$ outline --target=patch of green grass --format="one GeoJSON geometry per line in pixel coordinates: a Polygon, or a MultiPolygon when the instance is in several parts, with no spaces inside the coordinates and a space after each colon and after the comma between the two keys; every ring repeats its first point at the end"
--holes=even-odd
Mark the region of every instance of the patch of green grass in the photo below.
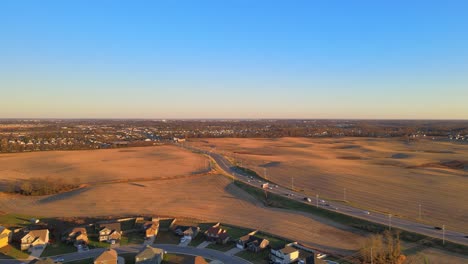
{"type": "Polygon", "coordinates": [[[135,219],[131,219],[129,220],[120,222],[122,231],[126,231],[128,230],[135,229],[135,219]]]}
{"type": "Polygon", "coordinates": [[[269,262],[269,249],[264,249],[263,251],[256,253],[251,251],[245,250],[238,253],[235,255],[237,256],[251,262],[255,264],[264,264],[269,262]]]}
{"type": "Polygon", "coordinates": [[[91,264],[95,261],[94,260],[93,258],[86,258],[88,259],[77,260],[75,261],[65,262],[63,263],[70,264],[91,264]]]}
{"type": "Polygon", "coordinates": [[[179,244],[180,240],[180,237],[177,236],[173,233],[169,231],[160,231],[156,237],[154,243],[157,244],[179,244]]]}
{"type": "Polygon", "coordinates": [[[77,250],[74,246],[70,244],[70,245],[65,244],[65,243],[58,242],[53,244],[47,245],[42,254],[41,257],[53,256],[58,255],[75,252],[77,252],[77,250]]]}
{"type": "Polygon", "coordinates": [[[99,238],[94,238],[89,237],[89,240],[88,244],[89,248],[109,248],[111,244],[104,241],[101,242],[97,240],[99,238]]]}
{"type": "Polygon", "coordinates": [[[206,248],[208,248],[220,251],[225,252],[235,247],[235,243],[231,241],[230,241],[223,245],[221,244],[213,243],[209,244],[206,248]]]}
{"type": "Polygon", "coordinates": [[[7,227],[22,226],[26,226],[30,224],[30,219],[33,218],[38,218],[36,217],[24,215],[14,214],[3,214],[5,215],[0,215],[0,221],[1,225],[7,227]]]}
{"type": "Polygon", "coordinates": [[[137,232],[134,232],[123,235],[120,241],[121,246],[122,245],[133,244],[142,244],[144,241],[144,234],[142,233],[137,232]]]}
{"type": "Polygon", "coordinates": [[[25,259],[29,257],[29,256],[26,252],[22,251],[18,248],[11,244],[4,247],[0,248],[0,259],[12,259],[10,258],[19,259],[25,259]]]}
{"type": "Polygon", "coordinates": [[[203,242],[205,241],[203,234],[200,232],[194,239],[193,238],[189,244],[189,246],[195,247],[199,245],[203,242]]]}

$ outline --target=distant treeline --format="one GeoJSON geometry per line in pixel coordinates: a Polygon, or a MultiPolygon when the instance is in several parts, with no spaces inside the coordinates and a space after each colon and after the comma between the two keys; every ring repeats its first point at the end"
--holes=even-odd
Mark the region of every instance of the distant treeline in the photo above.
{"type": "Polygon", "coordinates": [[[409,141],[421,139],[448,140],[461,143],[468,143],[468,120],[320,120],[310,120],[305,120],[0,120],[0,152],[4,153],[34,151],[61,150],[73,150],[141,146],[151,146],[155,144],[171,141],[175,138],[264,138],[299,137],[377,137],[381,138],[398,137],[409,141]]]}
{"type": "Polygon", "coordinates": [[[20,195],[33,196],[48,195],[60,193],[72,190],[78,188],[80,184],[68,183],[59,179],[54,179],[36,178],[38,179],[33,179],[17,181],[10,183],[7,190],[8,192],[22,194],[20,195]]]}

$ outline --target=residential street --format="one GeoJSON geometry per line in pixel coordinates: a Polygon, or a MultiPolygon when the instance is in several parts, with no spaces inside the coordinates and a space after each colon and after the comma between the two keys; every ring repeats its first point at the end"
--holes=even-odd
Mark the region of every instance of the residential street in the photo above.
{"type": "MultiPolygon", "coordinates": [[[[211,249],[190,247],[181,247],[177,245],[167,244],[155,244],[152,246],[163,249],[169,253],[190,255],[197,256],[201,256],[208,259],[220,261],[224,263],[235,264],[249,264],[250,262],[235,256],[229,256],[220,251],[215,250],[211,249]]],[[[67,262],[85,259],[89,258],[93,258],[97,256],[102,253],[106,249],[100,248],[96,249],[92,249],[88,251],[79,253],[78,252],[60,255],[56,256],[52,256],[53,259],[58,258],[62,258],[67,262]]],[[[119,247],[114,249],[120,254],[125,253],[136,253],[144,246],[140,245],[129,245],[127,246],[119,247]]],[[[20,260],[0,259],[0,264],[18,264],[23,263],[28,261],[20,260]]]]}

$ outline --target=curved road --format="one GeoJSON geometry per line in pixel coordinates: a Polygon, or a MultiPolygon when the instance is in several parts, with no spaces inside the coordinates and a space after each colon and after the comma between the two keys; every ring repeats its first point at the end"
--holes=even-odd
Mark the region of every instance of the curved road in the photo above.
{"type": "MultiPolygon", "coordinates": [[[[181,247],[177,245],[167,244],[153,244],[152,246],[163,249],[169,253],[186,255],[201,256],[207,259],[218,260],[224,263],[241,264],[251,264],[251,262],[235,256],[230,256],[223,254],[225,253],[217,250],[203,248],[203,249],[192,247],[181,247]]],[[[54,259],[58,258],[62,258],[64,260],[61,262],[68,262],[86,259],[95,257],[102,253],[106,249],[101,248],[93,249],[83,252],[79,252],[64,254],[50,257],[54,259]]],[[[140,251],[144,246],[140,245],[128,245],[114,248],[119,254],[128,253],[136,253],[140,251]]],[[[11,259],[0,259],[0,264],[18,264],[29,261],[11,259]]]]}
{"type": "MultiPolygon", "coordinates": [[[[304,193],[296,192],[282,186],[274,185],[275,187],[265,189],[269,192],[285,196],[290,199],[298,201],[303,203],[316,205],[323,209],[351,216],[391,227],[394,227],[411,232],[416,233],[435,238],[442,239],[444,235],[442,229],[437,229],[433,226],[411,221],[386,214],[375,212],[371,213],[342,203],[337,202],[320,200],[310,196],[311,202],[304,201],[304,193]]],[[[247,174],[235,169],[234,165],[220,154],[184,145],[178,145],[190,150],[197,151],[210,156],[224,172],[244,183],[257,188],[261,188],[261,184],[267,181],[260,181],[247,175],[247,174]]],[[[462,233],[445,229],[445,240],[464,245],[468,245],[468,236],[462,233]]]]}

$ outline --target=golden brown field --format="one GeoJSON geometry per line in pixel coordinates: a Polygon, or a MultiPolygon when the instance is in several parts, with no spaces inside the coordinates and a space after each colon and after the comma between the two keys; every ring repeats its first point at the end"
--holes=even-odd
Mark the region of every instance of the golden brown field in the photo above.
{"type": "Polygon", "coordinates": [[[162,145],[153,147],[98,150],[70,151],[58,151],[6,154],[0,155],[0,186],[11,180],[17,180],[44,177],[51,179],[63,179],[78,183],[92,183],[127,180],[162,178],[190,175],[202,170],[208,166],[206,159],[202,156],[187,152],[170,145],[162,145]]]}
{"type": "Polygon", "coordinates": [[[251,168],[264,177],[265,169],[268,179],[279,184],[291,186],[293,177],[295,189],[303,190],[308,196],[318,194],[329,199],[344,200],[344,187],[348,202],[364,208],[386,212],[414,219],[418,219],[418,208],[421,203],[423,221],[440,226],[444,223],[448,229],[468,232],[466,222],[468,218],[468,202],[466,194],[468,187],[468,145],[456,145],[452,143],[438,142],[427,140],[409,143],[399,139],[356,138],[322,139],[294,138],[282,138],[280,139],[209,139],[191,140],[190,144],[221,153],[236,161],[242,161],[242,166],[251,168]]]}
{"type": "MultiPolygon", "coordinates": [[[[280,209],[265,207],[251,196],[235,186],[226,177],[215,174],[194,174],[193,172],[206,164],[204,157],[172,146],[96,151],[48,152],[21,154],[7,154],[1,157],[9,162],[2,161],[0,179],[5,179],[7,168],[17,173],[22,172],[22,177],[37,177],[50,172],[56,177],[60,177],[60,166],[74,168],[66,175],[81,176],[81,181],[89,183],[88,187],[65,193],[47,196],[25,196],[0,193],[0,211],[4,213],[13,213],[46,217],[71,216],[114,216],[147,214],[166,216],[194,218],[211,222],[222,222],[254,229],[258,229],[311,245],[328,251],[346,254],[358,249],[367,235],[361,231],[309,214],[280,209]],[[103,183],[97,171],[102,171],[106,182],[110,179],[130,179],[128,182],[103,183]],[[112,164],[111,168],[100,168],[103,159],[112,164]],[[41,172],[29,173],[37,167],[41,172]],[[58,163],[46,166],[47,161],[58,163]],[[186,177],[173,177],[180,175],[186,177]]],[[[462,259],[458,256],[448,255],[444,252],[435,252],[430,258],[450,259],[455,263],[462,259]]]]}
{"type": "Polygon", "coordinates": [[[162,180],[97,185],[67,193],[43,197],[28,197],[17,195],[0,195],[0,211],[31,215],[50,216],[94,216],[147,214],[194,218],[212,222],[222,222],[262,230],[283,236],[329,250],[346,254],[351,250],[357,250],[364,236],[357,231],[347,227],[331,223],[325,219],[318,219],[311,215],[284,210],[265,208],[249,195],[235,186],[224,176],[213,174],[208,174],[170,180],[162,180]]]}

